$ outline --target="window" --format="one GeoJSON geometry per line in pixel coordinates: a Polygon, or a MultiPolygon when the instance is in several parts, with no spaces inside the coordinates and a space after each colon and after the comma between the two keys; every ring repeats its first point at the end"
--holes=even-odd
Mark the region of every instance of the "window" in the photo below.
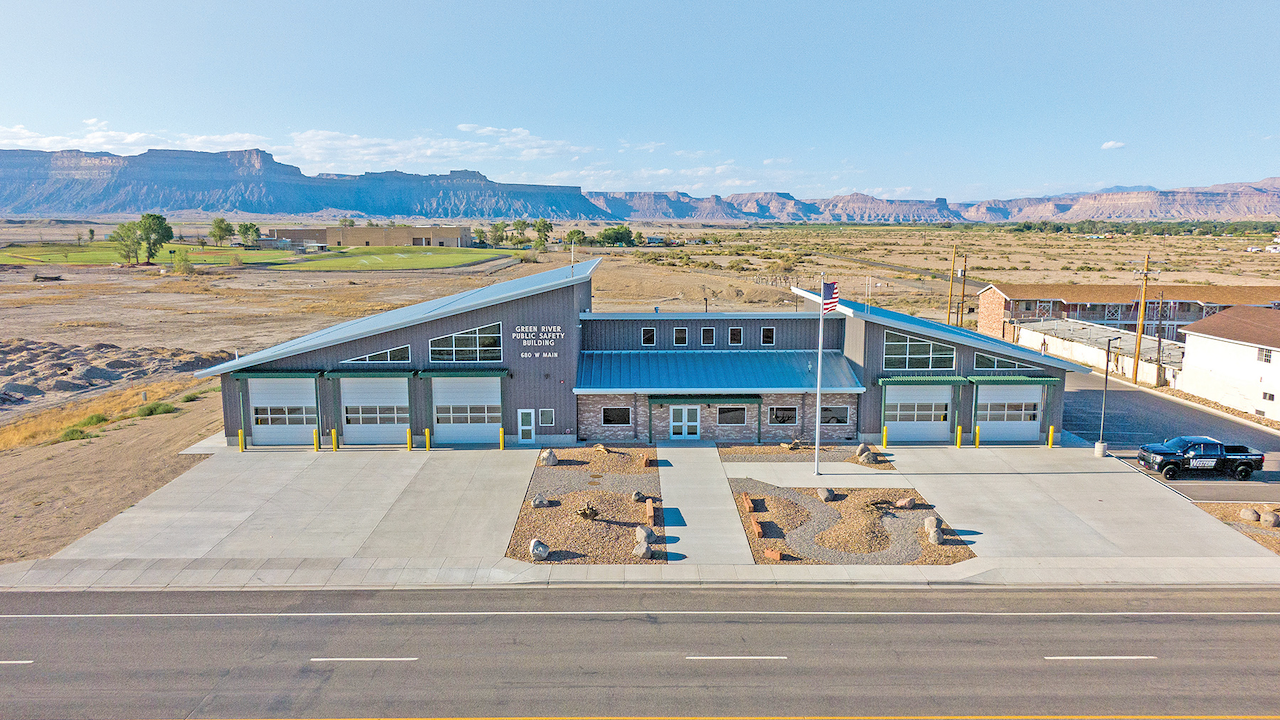
{"type": "Polygon", "coordinates": [[[555,423],[555,414],[554,409],[541,409],[539,412],[539,426],[553,426],[555,423]]]}
{"type": "Polygon", "coordinates": [[[743,344],[743,328],[739,327],[731,327],[729,330],[729,345],[734,346],[739,346],[743,344]]]}
{"type": "Polygon", "coordinates": [[[775,327],[761,327],[761,346],[773,346],[775,343],[775,327]]]}
{"type": "Polygon", "coordinates": [[[955,352],[953,347],[893,332],[885,331],[884,368],[888,370],[950,370],[954,368],[955,352]]]}
{"type": "Polygon", "coordinates": [[[1265,411],[1260,409],[1256,409],[1255,414],[1261,417],[1266,417],[1266,415],[1265,411]]]}
{"type": "Polygon", "coordinates": [[[1035,366],[1025,364],[1018,362],[980,353],[975,353],[975,369],[1035,369],[1035,366]]]}
{"type": "Polygon", "coordinates": [[[491,325],[472,329],[451,335],[430,339],[430,362],[481,362],[502,360],[501,337],[501,323],[496,323],[491,325]]]}
{"type": "Polygon", "coordinates": [[[849,406],[823,406],[821,409],[821,424],[847,425],[849,421],[849,406]]]}
{"type": "Polygon", "coordinates": [[[1268,392],[1263,392],[1262,397],[1264,401],[1275,401],[1275,394],[1268,392]]]}
{"type": "Polygon", "coordinates": [[[654,346],[656,343],[656,328],[651,327],[641,328],[641,346],[654,346]]]}
{"type": "Polygon", "coordinates": [[[940,422],[948,420],[949,403],[885,403],[884,408],[884,422],[940,422]]]}
{"type": "Polygon", "coordinates": [[[316,406],[268,406],[268,407],[253,407],[253,425],[317,425],[317,420],[316,406]]]}
{"type": "Polygon", "coordinates": [[[1272,359],[1272,349],[1258,348],[1257,360],[1264,363],[1271,363],[1272,359]]]}
{"type": "Polygon", "coordinates": [[[1039,421],[1038,410],[1039,403],[1033,402],[1026,403],[978,403],[976,407],[975,422],[1026,422],[1039,421]]]}
{"type": "Polygon", "coordinates": [[[498,424],[502,422],[500,405],[439,405],[435,407],[436,418],[435,422],[439,425],[448,424],[498,424]]]}
{"type": "Polygon", "coordinates": [[[345,424],[352,425],[409,424],[409,411],[408,406],[344,406],[345,424]]]}
{"type": "Polygon", "coordinates": [[[715,346],[715,327],[703,327],[701,330],[701,346],[715,346]]]}
{"type": "Polygon", "coordinates": [[[774,406],[769,408],[769,425],[796,425],[798,420],[798,414],[796,406],[774,406]]]}
{"type": "Polygon", "coordinates": [[[410,361],[410,345],[403,346],[341,361],[343,363],[406,363],[410,361]]]}
{"type": "Polygon", "coordinates": [[[607,407],[602,409],[602,423],[606,426],[627,426],[631,425],[631,408],[627,407],[607,407]]]}
{"type": "Polygon", "coordinates": [[[718,407],[718,412],[717,423],[720,425],[746,425],[746,407],[718,407]]]}
{"type": "Polygon", "coordinates": [[[687,341],[688,329],[684,327],[675,327],[673,334],[673,344],[677,346],[683,346],[687,345],[687,341]]]}

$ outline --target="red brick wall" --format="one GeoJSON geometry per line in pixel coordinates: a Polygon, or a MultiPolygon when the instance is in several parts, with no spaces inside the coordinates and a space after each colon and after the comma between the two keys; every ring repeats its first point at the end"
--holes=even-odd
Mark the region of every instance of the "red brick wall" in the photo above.
{"type": "MultiPolygon", "coordinates": [[[[746,404],[746,422],[742,425],[718,425],[718,405],[701,406],[700,433],[703,440],[754,443],[757,438],[757,418],[761,442],[812,441],[815,422],[815,399],[812,394],[762,394],[763,405],[746,404]],[[769,425],[768,410],[772,406],[793,406],[799,409],[799,422],[795,425],[769,425]]],[[[626,394],[594,395],[577,395],[577,424],[580,440],[590,441],[637,442],[665,441],[669,436],[670,411],[668,406],[653,406],[652,430],[653,438],[649,438],[649,396],[626,394]],[[606,407],[633,407],[631,426],[603,426],[601,410],[606,407]]],[[[824,406],[849,406],[849,424],[845,426],[825,425],[823,433],[824,441],[842,441],[854,439],[858,395],[840,393],[823,395],[824,406]]],[[[725,403],[724,407],[737,407],[731,403],[725,403]]]]}
{"type": "Polygon", "coordinates": [[[1004,296],[994,290],[989,290],[979,295],[978,320],[978,331],[984,334],[1004,339],[1005,328],[1004,315],[1007,301],[1004,296]]]}

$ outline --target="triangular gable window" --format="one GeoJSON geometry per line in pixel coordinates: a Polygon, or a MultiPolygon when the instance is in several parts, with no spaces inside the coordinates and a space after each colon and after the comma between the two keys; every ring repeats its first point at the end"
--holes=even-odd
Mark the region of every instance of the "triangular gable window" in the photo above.
{"type": "Polygon", "coordinates": [[[501,323],[471,329],[450,335],[430,339],[430,362],[486,362],[502,360],[501,334],[501,323]]]}
{"type": "Polygon", "coordinates": [[[984,370],[1027,369],[1039,369],[1034,366],[1015,361],[997,357],[981,353],[975,353],[975,369],[984,370]]]}
{"type": "Polygon", "coordinates": [[[362,356],[341,361],[343,363],[406,363],[410,362],[410,346],[407,345],[390,349],[362,356]]]}

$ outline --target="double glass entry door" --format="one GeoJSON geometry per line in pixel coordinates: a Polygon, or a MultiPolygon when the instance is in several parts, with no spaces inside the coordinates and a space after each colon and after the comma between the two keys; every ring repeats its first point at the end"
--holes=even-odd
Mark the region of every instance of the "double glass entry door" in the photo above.
{"type": "Polygon", "coordinates": [[[688,406],[670,406],[670,439],[699,439],[699,406],[695,405],[688,406]]]}

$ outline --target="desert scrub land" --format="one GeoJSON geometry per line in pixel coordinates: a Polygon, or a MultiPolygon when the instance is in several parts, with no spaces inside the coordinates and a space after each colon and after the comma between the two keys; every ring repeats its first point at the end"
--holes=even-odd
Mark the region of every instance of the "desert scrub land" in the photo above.
{"type": "Polygon", "coordinates": [[[757,564],[912,565],[948,565],[975,557],[967,545],[945,522],[941,523],[943,543],[934,546],[927,538],[926,519],[939,515],[912,489],[833,489],[833,501],[823,502],[818,488],[783,488],[750,479],[731,479],[730,483],[747,538],[757,564]],[[916,502],[912,509],[894,508],[894,502],[909,497],[916,502]],[[753,521],[759,523],[763,536],[758,538],[753,521]]]}
{"type": "Polygon", "coordinates": [[[665,541],[662,523],[660,490],[654,447],[599,445],[592,447],[553,448],[557,465],[549,466],[540,461],[535,469],[506,556],[527,562],[535,562],[529,552],[531,540],[536,537],[549,546],[550,554],[544,562],[568,564],[660,564],[666,562],[665,541]],[[646,499],[653,499],[655,507],[655,525],[650,526],[658,537],[651,545],[654,557],[644,560],[631,553],[638,543],[635,527],[647,525],[646,499]],[[598,517],[586,520],[577,513],[588,505],[598,511],[598,517]],[[533,507],[534,498],[540,495],[547,500],[549,507],[533,507]],[[632,498],[637,490],[643,496],[639,502],[632,498]]]}

